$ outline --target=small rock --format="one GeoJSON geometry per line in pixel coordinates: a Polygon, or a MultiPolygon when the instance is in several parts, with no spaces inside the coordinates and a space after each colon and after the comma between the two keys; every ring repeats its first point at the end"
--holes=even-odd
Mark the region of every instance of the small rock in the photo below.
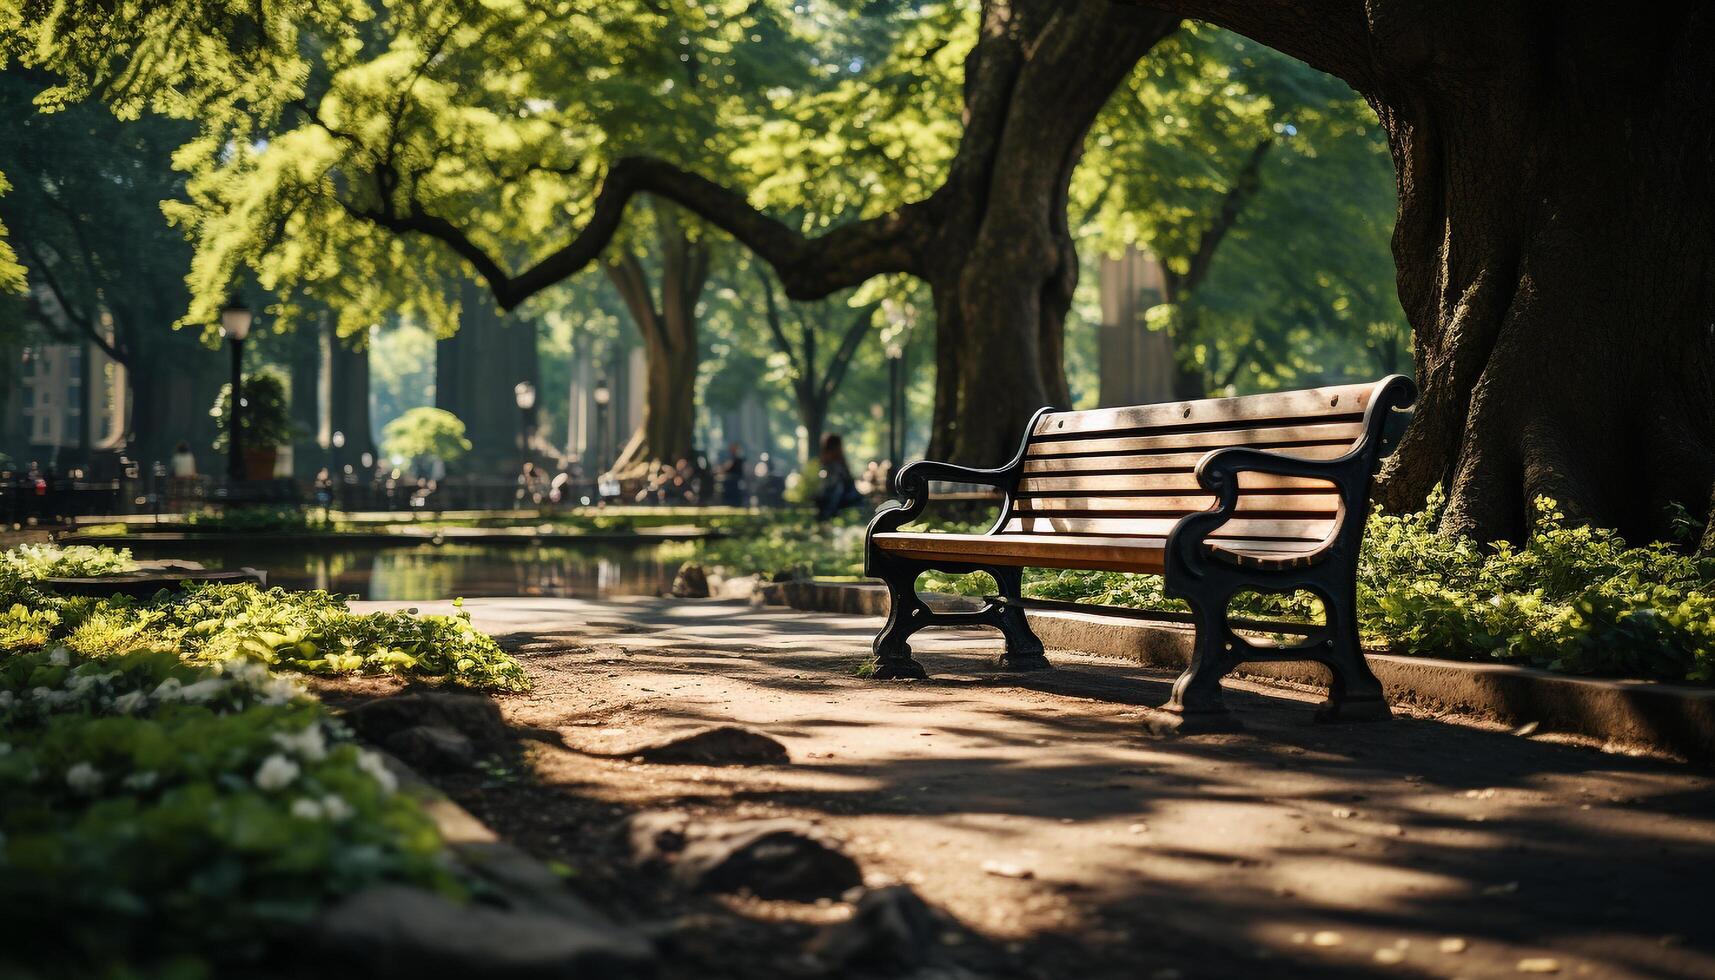
{"type": "Polygon", "coordinates": [[[1446,937],[1440,940],[1438,947],[1442,953],[1451,954],[1461,954],[1469,947],[1467,941],[1460,937],[1446,937]]]}
{"type": "Polygon", "coordinates": [[[1383,965],[1396,965],[1402,963],[1405,958],[1405,952],[1397,948],[1388,947],[1376,950],[1373,955],[1376,962],[1383,965]]]}
{"type": "Polygon", "coordinates": [[[1016,864],[989,860],[982,863],[982,870],[989,874],[1003,877],[1019,879],[1029,879],[1034,877],[1034,871],[1016,864]]]}
{"type": "Polygon", "coordinates": [[[1318,931],[1310,937],[1311,944],[1320,947],[1332,947],[1342,945],[1343,937],[1340,933],[1333,931],[1318,931]]]}
{"type": "Polygon", "coordinates": [[[807,951],[821,963],[833,967],[861,965],[876,967],[909,968],[921,963],[936,942],[940,924],[934,911],[906,884],[867,891],[859,900],[851,918],[824,927],[808,944],[807,951]]]}
{"type": "Polygon", "coordinates": [[[810,902],[822,897],[835,898],[864,882],[856,862],[839,850],[808,822],[793,819],[693,822],[688,814],[675,811],[639,813],[629,821],[628,836],[634,860],[640,865],[667,868],[674,879],[689,890],[697,892],[733,893],[745,890],[763,899],[780,899],[810,902]]]}
{"type": "Polygon", "coordinates": [[[638,758],[646,762],[676,764],[735,765],[755,764],[764,765],[789,764],[791,759],[784,745],[770,736],[737,726],[720,726],[618,754],[638,758]]]}
{"type": "Polygon", "coordinates": [[[321,914],[308,931],[308,942],[341,972],[392,977],[460,977],[540,978],[570,976],[631,977],[650,975],[651,951],[641,939],[602,920],[581,921],[562,915],[458,903],[428,891],[399,886],[381,886],[352,895],[321,914]]]}
{"type": "Polygon", "coordinates": [[[1516,966],[1517,970],[1522,973],[1545,974],[1559,973],[1561,967],[1558,960],[1550,957],[1533,957],[1521,959],[1516,966]]]}
{"type": "Polygon", "coordinates": [[[671,595],[680,598],[707,598],[710,594],[708,578],[705,569],[697,562],[685,562],[678,570],[671,588],[671,595]]]}
{"type": "Polygon", "coordinates": [[[1530,721],[1514,729],[1513,733],[1515,736],[1528,737],[1535,734],[1540,729],[1540,723],[1536,721],[1530,721]]]}
{"type": "Polygon", "coordinates": [[[358,704],[342,714],[342,720],[367,740],[381,745],[394,733],[417,726],[441,726],[459,732],[477,744],[504,743],[508,738],[508,730],[494,701],[480,695],[435,691],[426,691],[398,695],[358,704]]]}
{"type": "Polygon", "coordinates": [[[472,767],[476,761],[476,748],[471,739],[455,729],[441,725],[418,725],[395,732],[383,741],[383,746],[408,764],[421,770],[443,772],[456,771],[472,767]]]}

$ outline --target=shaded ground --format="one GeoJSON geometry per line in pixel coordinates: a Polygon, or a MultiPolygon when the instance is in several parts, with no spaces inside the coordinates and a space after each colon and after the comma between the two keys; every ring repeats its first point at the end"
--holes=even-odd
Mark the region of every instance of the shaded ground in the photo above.
{"type": "MultiPolygon", "coordinates": [[[[499,703],[523,738],[518,756],[482,774],[447,778],[441,785],[498,832],[539,856],[571,866],[575,888],[627,921],[652,924],[666,935],[668,977],[755,976],[803,972],[796,948],[812,927],[848,909],[676,895],[663,879],[629,869],[614,828],[633,811],[673,807],[721,817],[799,816],[816,820],[860,862],[869,884],[905,882],[957,920],[922,976],[1163,977],[1396,975],[1449,977],[1520,976],[1520,966],[1578,977],[1714,976],[1715,780],[1693,769],[1410,715],[1385,725],[1313,727],[1308,704],[1274,690],[1231,684],[1229,702],[1250,726],[1243,734],[1167,739],[1142,734],[1143,707],[1164,702],[1171,676],[1113,660],[1051,652],[1059,670],[1020,677],[990,675],[983,662],[999,650],[994,633],[932,631],[913,640],[932,680],[886,683],[853,677],[879,621],[703,601],[496,599],[466,602],[478,625],[517,649],[537,688],[499,703]],[[630,763],[626,750],[661,737],[729,721],[769,733],[788,745],[792,766],[714,768],[630,763]]],[[[386,692],[392,685],[375,681],[344,688],[345,695],[386,692]]]]}

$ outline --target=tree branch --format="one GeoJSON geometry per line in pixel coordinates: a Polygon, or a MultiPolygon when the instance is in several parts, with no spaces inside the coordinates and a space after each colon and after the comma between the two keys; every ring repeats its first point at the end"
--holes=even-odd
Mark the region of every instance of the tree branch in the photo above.
{"type": "Polygon", "coordinates": [[[785,333],[776,303],[773,290],[773,284],[767,272],[759,265],[753,265],[754,269],[762,287],[765,311],[765,321],[780,351],[787,356],[795,375],[802,378],[805,373],[800,357],[785,333]]]}
{"type": "Polygon", "coordinates": [[[1184,17],[1209,22],[1262,43],[1343,80],[1367,96],[1375,96],[1378,85],[1365,0],[1173,0],[1117,0],[1122,3],[1150,7],[1184,17]]]}
{"type": "Polygon", "coordinates": [[[1181,291],[1195,292],[1208,274],[1214,255],[1225,236],[1237,222],[1246,203],[1258,191],[1260,167],[1274,141],[1270,138],[1257,143],[1223,198],[1220,208],[1211,224],[1200,237],[1197,250],[1192,257],[1187,271],[1177,285],[1181,291]]]}
{"type": "Polygon", "coordinates": [[[752,207],[743,195],[699,175],[654,158],[630,157],[615,162],[595,199],[588,222],[570,242],[515,276],[453,222],[425,210],[414,200],[402,214],[385,208],[361,208],[341,202],[349,214],[391,230],[422,234],[441,241],[471,263],[506,311],[584,268],[602,253],[621,223],[626,206],[635,194],[647,192],[678,203],[734,236],[775,269],[789,297],[813,300],[881,274],[900,272],[921,273],[922,254],[933,229],[933,198],[907,205],[880,216],[843,225],[813,239],[752,207]]]}
{"type": "Polygon", "coordinates": [[[859,310],[847,329],[822,379],[818,398],[824,407],[831,401],[859,347],[871,329],[875,312],[880,304],[871,304],[859,310]]]}

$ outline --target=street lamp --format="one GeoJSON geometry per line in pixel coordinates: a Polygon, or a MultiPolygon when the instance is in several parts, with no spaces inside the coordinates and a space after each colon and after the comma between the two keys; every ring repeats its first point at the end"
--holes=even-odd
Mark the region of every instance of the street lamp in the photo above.
{"type": "Polygon", "coordinates": [[[902,380],[902,364],[905,352],[902,344],[894,343],[887,346],[886,352],[889,368],[889,392],[888,457],[891,466],[897,469],[904,454],[905,401],[902,380]]]}
{"type": "Polygon", "coordinates": [[[231,392],[229,402],[229,449],[228,476],[230,481],[238,481],[244,478],[240,416],[244,401],[242,395],[242,345],[252,325],[253,314],[239,295],[234,293],[220,310],[221,333],[231,342],[231,392]]]}
{"type": "Polygon", "coordinates": [[[608,380],[604,376],[597,381],[593,393],[593,397],[596,407],[596,457],[595,462],[598,472],[607,465],[605,449],[607,426],[606,418],[609,403],[612,395],[608,380]]]}
{"type": "Polygon", "coordinates": [[[521,381],[514,386],[515,402],[520,411],[519,449],[524,462],[528,462],[529,452],[529,437],[531,414],[536,402],[536,390],[533,384],[527,381],[521,381]]]}

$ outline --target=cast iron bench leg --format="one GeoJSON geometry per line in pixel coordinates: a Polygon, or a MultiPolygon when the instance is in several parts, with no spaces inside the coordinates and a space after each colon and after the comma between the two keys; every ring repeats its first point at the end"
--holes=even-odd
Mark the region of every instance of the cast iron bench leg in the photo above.
{"type": "Polygon", "coordinates": [[[1320,722],[1377,721],[1391,718],[1391,711],[1385,698],[1382,686],[1369,667],[1363,654],[1355,612],[1355,594],[1334,602],[1324,598],[1324,607],[1327,611],[1329,634],[1325,642],[1327,653],[1319,659],[1330,669],[1329,698],[1318,707],[1315,717],[1320,722]]]}
{"type": "Polygon", "coordinates": [[[1219,602],[1210,601],[1216,596],[1205,596],[1187,600],[1195,616],[1196,634],[1191,661],[1187,668],[1175,681],[1170,699],[1164,709],[1182,716],[1186,726],[1217,730],[1236,725],[1223,701],[1220,683],[1222,678],[1239,664],[1242,653],[1241,641],[1226,626],[1226,608],[1231,596],[1222,595],[1219,602]]]}
{"type": "Polygon", "coordinates": [[[1029,627],[1024,608],[1016,603],[1022,598],[1022,567],[996,567],[987,569],[996,581],[1000,597],[1005,600],[997,614],[997,625],[1004,635],[1005,651],[998,662],[999,669],[1006,671],[1027,671],[1049,669],[1051,665],[1045,655],[1045,646],[1029,627]]]}
{"type": "Polygon", "coordinates": [[[877,679],[926,678],[926,671],[912,656],[908,640],[912,633],[929,622],[930,612],[915,591],[915,581],[920,570],[916,565],[890,559],[878,572],[889,590],[890,608],[886,624],[873,643],[872,677],[877,679]]]}

